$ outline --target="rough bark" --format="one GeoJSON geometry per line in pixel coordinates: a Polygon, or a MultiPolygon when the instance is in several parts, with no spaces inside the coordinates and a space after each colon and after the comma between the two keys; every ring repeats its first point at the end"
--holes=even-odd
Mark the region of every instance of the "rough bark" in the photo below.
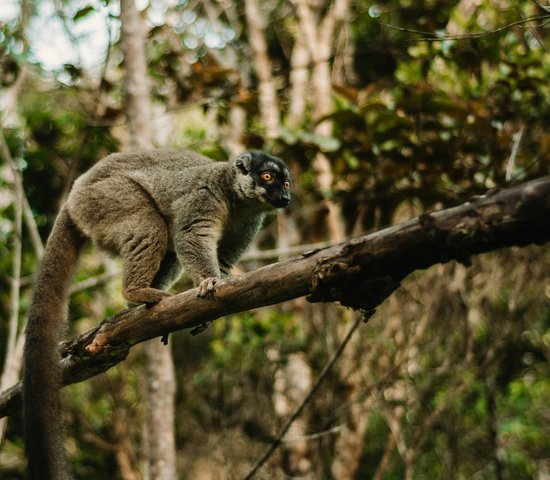
{"type": "MultiPolygon", "coordinates": [[[[157,340],[145,343],[145,354],[147,362],[147,428],[148,478],[163,480],[170,480],[176,477],[176,459],[174,422],[175,398],[175,379],[171,350],[157,340]]],[[[121,37],[126,73],[125,105],[130,135],[130,147],[134,149],[150,149],[153,145],[153,131],[151,119],[152,108],[145,50],[145,26],[134,0],[121,0],[121,37]]]]}
{"type": "MultiPolygon", "coordinates": [[[[105,320],[97,327],[61,345],[65,384],[81,381],[105,370],[124,359],[131,346],[176,330],[194,327],[229,314],[278,303],[306,295],[313,302],[337,301],[346,306],[367,310],[375,308],[397,288],[403,278],[414,271],[454,260],[467,264],[470,256],[506,247],[545,243],[550,240],[550,176],[517,186],[495,191],[453,208],[423,215],[372,234],[355,238],[332,247],[309,251],[297,257],[270,265],[248,273],[229,278],[219,285],[215,299],[198,299],[194,288],[167,299],[152,307],[140,306],[123,311],[105,320]]],[[[0,416],[15,413],[19,401],[19,385],[0,395],[0,416]]]]}

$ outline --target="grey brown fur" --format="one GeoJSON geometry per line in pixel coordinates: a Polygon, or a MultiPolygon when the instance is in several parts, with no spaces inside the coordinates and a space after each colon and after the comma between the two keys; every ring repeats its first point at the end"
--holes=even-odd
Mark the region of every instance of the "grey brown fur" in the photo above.
{"type": "Polygon", "coordinates": [[[25,348],[25,365],[23,379],[23,405],[26,450],[29,461],[29,479],[64,480],[70,478],[70,471],[64,450],[61,405],[58,391],[62,384],[58,346],[65,324],[68,287],[81,249],[86,240],[91,240],[99,246],[122,257],[124,265],[123,295],[131,303],[154,303],[171,294],[165,291],[177,278],[183,267],[193,280],[201,297],[214,294],[216,282],[223,275],[227,275],[258,231],[267,213],[287,205],[290,199],[290,174],[281,160],[260,152],[242,154],[231,162],[215,162],[197,153],[186,151],[146,151],[111,155],[99,162],[77,180],[54,225],[35,283],[30,307],[25,348]]]}

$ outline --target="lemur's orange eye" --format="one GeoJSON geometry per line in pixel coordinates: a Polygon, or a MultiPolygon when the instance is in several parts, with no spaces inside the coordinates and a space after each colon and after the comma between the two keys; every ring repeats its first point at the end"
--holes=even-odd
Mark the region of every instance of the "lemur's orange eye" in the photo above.
{"type": "Polygon", "coordinates": [[[269,172],[265,172],[261,174],[261,178],[266,182],[268,182],[272,181],[272,176],[269,172]]]}
{"type": "Polygon", "coordinates": [[[290,187],[290,183],[287,181],[285,181],[283,185],[285,189],[289,189],[290,187]]]}

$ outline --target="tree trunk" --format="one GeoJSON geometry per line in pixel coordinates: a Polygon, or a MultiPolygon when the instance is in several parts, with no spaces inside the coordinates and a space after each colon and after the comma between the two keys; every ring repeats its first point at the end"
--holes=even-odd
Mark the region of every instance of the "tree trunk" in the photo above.
{"type": "MultiPolygon", "coordinates": [[[[311,389],[312,383],[312,375],[311,368],[302,354],[294,353],[287,356],[285,364],[276,371],[275,376],[273,401],[275,413],[279,416],[283,423],[296,409],[311,389]]],[[[312,470],[312,464],[308,444],[305,438],[307,431],[307,420],[301,417],[294,421],[283,440],[283,467],[287,475],[308,478],[312,470]]]]}
{"type": "MultiPolygon", "coordinates": [[[[20,374],[22,361],[22,348],[24,336],[19,327],[19,310],[20,294],[22,247],[23,202],[24,194],[21,184],[14,177],[14,191],[13,200],[15,208],[12,276],[11,280],[10,305],[10,317],[8,330],[6,354],[6,359],[0,380],[0,392],[17,383],[20,374]]],[[[0,419],[0,444],[2,444],[7,426],[7,418],[0,419]]],[[[0,139],[2,151],[4,157],[9,157],[9,151],[4,139],[3,134],[0,129],[0,139]]]]}
{"type": "MultiPolygon", "coordinates": [[[[333,478],[341,480],[354,480],[360,464],[364,441],[364,433],[368,424],[367,410],[365,406],[366,401],[359,401],[360,393],[364,387],[364,372],[356,368],[358,358],[366,358],[361,356],[363,338],[357,332],[351,339],[339,362],[336,366],[341,383],[344,387],[346,401],[349,406],[346,410],[346,423],[337,438],[334,447],[334,457],[331,467],[333,478]]],[[[347,315],[349,311],[343,311],[342,315],[347,315]]],[[[343,337],[342,332],[337,337],[343,337]]]]}
{"type": "Polygon", "coordinates": [[[271,73],[271,64],[269,59],[264,31],[265,20],[256,0],[245,0],[245,10],[248,27],[249,42],[253,52],[254,64],[259,83],[258,87],[259,91],[259,95],[260,111],[262,119],[266,127],[266,135],[269,141],[273,139],[278,135],[280,120],[280,116],[275,86],[271,73]]]}
{"type": "Polygon", "coordinates": [[[246,125],[246,112],[240,103],[236,103],[231,104],[229,114],[229,133],[227,136],[226,144],[231,156],[234,157],[244,152],[245,148],[243,141],[246,125]]]}
{"type": "Polygon", "coordinates": [[[149,455],[149,467],[148,478],[152,480],[172,480],[176,478],[176,455],[174,426],[175,422],[175,403],[176,383],[172,357],[170,347],[161,343],[159,339],[153,339],[145,344],[145,350],[147,362],[147,386],[148,396],[147,401],[148,405],[147,416],[147,443],[149,455]]]}
{"type": "Polygon", "coordinates": [[[125,68],[125,106],[130,138],[129,143],[131,149],[150,149],[152,145],[153,132],[151,127],[152,109],[150,95],[150,83],[147,70],[147,64],[144,45],[145,37],[143,20],[135,4],[135,0],[121,0],[121,46],[123,51],[125,68]]]}
{"type": "Polygon", "coordinates": [[[291,56],[289,107],[288,125],[291,127],[297,127],[301,125],[305,116],[310,73],[309,72],[309,65],[311,58],[307,44],[307,39],[303,29],[298,29],[291,56]]]}
{"type": "MultiPolygon", "coordinates": [[[[317,123],[315,127],[315,134],[322,136],[332,136],[332,124],[328,121],[318,121],[332,112],[332,91],[330,62],[336,30],[348,10],[349,0],[336,0],[323,16],[321,12],[323,6],[321,1],[309,2],[302,0],[295,0],[297,14],[299,21],[300,34],[310,49],[310,55],[314,62],[312,76],[314,111],[314,119],[317,123]]],[[[332,241],[342,241],[345,237],[345,228],[340,205],[330,197],[334,181],[334,177],[329,159],[323,152],[318,151],[312,164],[316,174],[317,187],[324,197],[324,202],[327,212],[326,219],[328,239],[332,241]]]]}
{"type": "MultiPolygon", "coordinates": [[[[156,338],[144,344],[147,363],[148,405],[147,414],[148,478],[156,480],[171,480],[176,478],[176,464],[174,422],[175,396],[175,377],[173,369],[173,361],[170,348],[164,345],[156,338]]],[[[143,22],[134,0],[121,0],[121,17],[122,23],[121,38],[126,70],[126,112],[130,134],[130,147],[136,149],[147,149],[152,147],[153,134],[151,120],[152,111],[145,48],[145,35],[143,22]]]]}

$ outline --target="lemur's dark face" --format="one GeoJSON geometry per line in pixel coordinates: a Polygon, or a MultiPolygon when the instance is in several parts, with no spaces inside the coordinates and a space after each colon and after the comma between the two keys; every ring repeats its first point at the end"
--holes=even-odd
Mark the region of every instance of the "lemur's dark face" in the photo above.
{"type": "Polygon", "coordinates": [[[233,167],[235,174],[235,191],[240,198],[250,200],[256,200],[269,209],[286,207],[290,201],[291,174],[283,161],[278,158],[262,152],[247,152],[235,158],[233,162],[233,167]]]}
{"type": "Polygon", "coordinates": [[[276,208],[284,208],[289,204],[291,197],[291,175],[284,162],[280,159],[262,152],[251,152],[252,159],[251,166],[251,173],[257,186],[261,187],[266,192],[262,192],[265,200],[276,208]]]}

